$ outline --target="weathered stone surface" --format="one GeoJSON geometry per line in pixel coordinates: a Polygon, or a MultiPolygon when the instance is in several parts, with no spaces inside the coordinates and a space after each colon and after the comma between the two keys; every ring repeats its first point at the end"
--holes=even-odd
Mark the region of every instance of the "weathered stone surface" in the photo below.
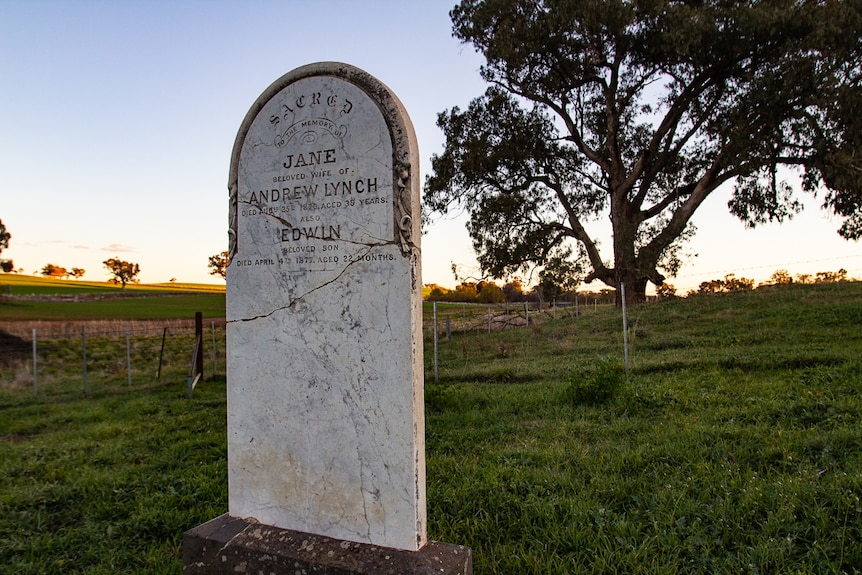
{"type": "Polygon", "coordinates": [[[258,574],[373,575],[470,575],[472,571],[472,554],[470,548],[430,541],[417,551],[396,550],[363,543],[350,542],[253,523],[224,515],[186,532],[183,541],[184,575],[235,575],[239,573],[258,574]]]}
{"type": "Polygon", "coordinates": [[[227,269],[228,427],[229,514],[273,526],[391,548],[416,550],[426,542],[418,152],[412,126],[400,103],[383,84],[362,71],[344,64],[324,63],[299,68],[278,80],[256,101],[242,125],[234,149],[231,168],[231,261],[227,269]]]}

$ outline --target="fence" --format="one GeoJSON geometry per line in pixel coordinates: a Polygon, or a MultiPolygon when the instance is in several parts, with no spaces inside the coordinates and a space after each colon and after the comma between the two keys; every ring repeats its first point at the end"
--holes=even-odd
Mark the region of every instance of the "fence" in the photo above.
{"type": "MultiPolygon", "coordinates": [[[[162,321],[0,322],[0,389],[31,388],[34,394],[79,393],[86,395],[108,387],[131,386],[161,382],[186,385],[189,396],[197,380],[193,362],[199,348],[207,376],[224,375],[226,362],[225,319],[204,319],[202,339],[197,343],[194,318],[162,321]]],[[[581,300],[540,305],[535,302],[488,304],[430,302],[424,306],[423,326],[430,346],[433,338],[433,358],[434,377],[438,369],[437,355],[438,337],[450,339],[454,334],[520,328],[553,320],[593,313],[614,304],[581,300]]]]}
{"type": "MultiPolygon", "coordinates": [[[[121,384],[129,386],[162,381],[186,381],[195,348],[196,336],[194,319],[161,321],[15,322],[0,322],[0,388],[15,388],[32,387],[34,395],[67,392],[71,384],[86,395],[101,388],[114,387],[121,384]]],[[[206,375],[223,374],[225,365],[225,319],[205,320],[200,344],[206,375]]]]}
{"type": "Polygon", "coordinates": [[[546,321],[581,315],[594,312],[601,306],[613,306],[613,302],[600,302],[596,299],[553,302],[544,305],[533,302],[486,304],[430,302],[425,308],[423,323],[428,333],[433,334],[435,330],[449,338],[455,332],[485,331],[489,333],[496,330],[540,324],[546,321]]]}

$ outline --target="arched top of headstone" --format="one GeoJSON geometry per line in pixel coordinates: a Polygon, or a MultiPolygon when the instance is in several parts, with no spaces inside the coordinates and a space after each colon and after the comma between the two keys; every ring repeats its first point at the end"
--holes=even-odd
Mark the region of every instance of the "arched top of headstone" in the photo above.
{"type": "MultiPolygon", "coordinates": [[[[411,215],[418,209],[419,187],[419,176],[412,167],[419,165],[418,147],[412,123],[402,103],[388,87],[372,75],[357,67],[339,62],[319,62],[302,66],[287,73],[271,84],[257,99],[246,114],[236,137],[231,158],[228,187],[230,194],[230,246],[229,251],[231,260],[236,252],[237,207],[236,203],[241,159],[249,132],[260,116],[275,98],[279,98],[286,89],[308,80],[317,80],[325,83],[327,78],[347,83],[360,89],[375,104],[387,126],[391,138],[393,185],[393,191],[396,195],[394,221],[396,230],[400,230],[402,249],[405,255],[416,248],[419,243],[414,240],[420,236],[419,219],[411,215]]],[[[289,98],[292,109],[283,104],[281,111],[288,114],[315,106],[328,112],[321,117],[337,122],[339,116],[349,115],[353,110],[354,102],[331,93],[325,94],[319,90],[311,89],[307,93],[291,94],[289,98]]],[[[284,118],[278,117],[269,110],[269,117],[264,120],[285,129],[284,118]]],[[[333,128],[337,135],[338,125],[333,128]]]]}

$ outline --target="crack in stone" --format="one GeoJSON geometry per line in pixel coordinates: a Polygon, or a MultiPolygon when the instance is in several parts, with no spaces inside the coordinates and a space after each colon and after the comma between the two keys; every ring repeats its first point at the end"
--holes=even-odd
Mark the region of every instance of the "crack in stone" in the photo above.
{"type": "MultiPolygon", "coordinates": [[[[252,317],[229,320],[225,323],[250,322],[269,317],[278,312],[292,308],[299,302],[311,294],[336,282],[345,274],[350,267],[356,264],[362,263],[362,259],[355,259],[347,264],[334,278],[317,286],[295,298],[287,305],[276,308],[267,313],[258,315],[252,317]]],[[[365,244],[358,242],[354,242],[355,245],[362,245],[367,247],[359,258],[368,254],[375,248],[390,245],[398,245],[398,241],[388,241],[374,244],[365,244]]]]}

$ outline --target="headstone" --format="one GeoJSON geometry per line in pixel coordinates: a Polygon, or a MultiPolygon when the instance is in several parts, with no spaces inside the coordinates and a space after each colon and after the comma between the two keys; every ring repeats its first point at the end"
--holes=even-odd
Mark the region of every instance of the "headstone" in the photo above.
{"type": "MultiPolygon", "coordinates": [[[[361,70],[345,64],[319,63],[299,68],[277,80],[257,99],[242,124],[233,151],[230,176],[230,263],[227,269],[228,515],[186,534],[187,545],[200,551],[183,552],[188,573],[196,555],[223,545],[206,534],[266,526],[268,537],[288,538],[289,533],[311,534],[348,545],[418,552],[426,543],[423,370],[418,152],[413,128],[403,106],[385,85],[361,70]]],[[[459,546],[457,569],[434,573],[469,572],[470,552],[459,546]]]]}

